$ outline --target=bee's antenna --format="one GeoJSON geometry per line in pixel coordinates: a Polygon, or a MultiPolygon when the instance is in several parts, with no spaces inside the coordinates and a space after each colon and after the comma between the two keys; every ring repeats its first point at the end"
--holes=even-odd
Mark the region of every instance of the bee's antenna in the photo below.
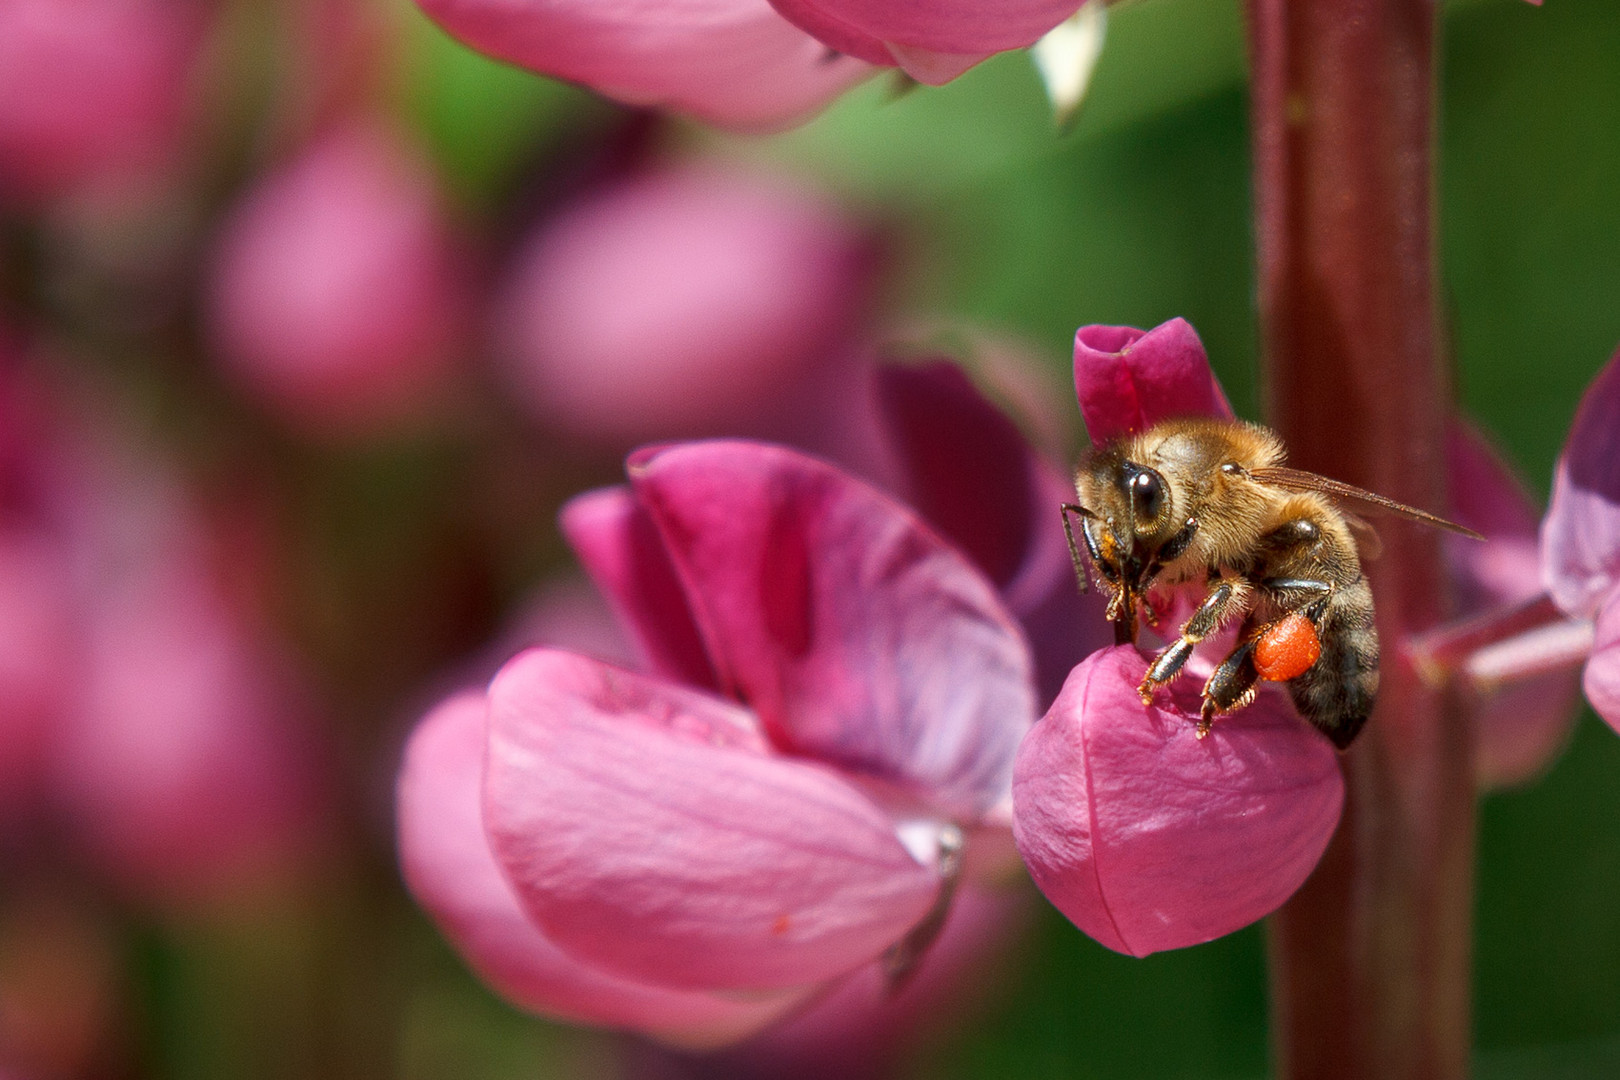
{"type": "MultiPolygon", "coordinates": [[[[1072,529],[1070,514],[1074,513],[1088,519],[1095,519],[1096,515],[1086,507],[1077,504],[1065,503],[1060,505],[1060,511],[1080,594],[1089,592],[1089,581],[1084,569],[1072,529]]],[[[1091,542],[1088,534],[1088,549],[1091,542]]]]}

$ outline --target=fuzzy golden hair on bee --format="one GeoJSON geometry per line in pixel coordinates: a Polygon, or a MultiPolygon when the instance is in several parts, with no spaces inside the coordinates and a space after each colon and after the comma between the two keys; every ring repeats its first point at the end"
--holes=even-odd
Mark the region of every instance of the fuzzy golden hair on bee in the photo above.
{"type": "Polygon", "coordinates": [[[1219,716],[1248,704],[1263,679],[1285,682],[1300,713],[1344,749],[1354,739],[1374,705],[1378,679],[1378,647],[1371,594],[1345,503],[1469,535],[1478,535],[1445,519],[1342,482],[1287,467],[1282,441],[1266,427],[1237,420],[1188,418],[1170,420],[1096,448],[1083,460],[1076,472],[1077,503],[1063,506],[1063,519],[1081,588],[1087,587],[1082,546],[1101,589],[1109,595],[1108,613],[1120,642],[1135,642],[1149,590],[1198,582],[1204,590],[1203,600],[1175,637],[1154,657],[1140,688],[1144,702],[1151,702],[1155,688],[1180,674],[1197,645],[1235,618],[1242,619],[1238,643],[1205,682],[1199,735],[1219,716]],[[1080,542],[1075,539],[1073,520],[1080,522],[1080,542]]]}

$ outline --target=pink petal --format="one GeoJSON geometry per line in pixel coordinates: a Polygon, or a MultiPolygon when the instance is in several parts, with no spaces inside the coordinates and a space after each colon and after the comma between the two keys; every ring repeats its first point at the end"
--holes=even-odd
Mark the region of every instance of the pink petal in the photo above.
{"type": "Polygon", "coordinates": [[[1010,946],[1029,923],[1033,896],[1027,888],[992,890],[966,883],[958,892],[941,934],[897,993],[879,964],[871,964],[850,976],[802,1012],[737,1047],[722,1053],[675,1064],[689,1066],[680,1076],[819,1080],[833,1076],[843,1080],[877,1080],[898,1075],[906,1053],[933,1039],[945,1037],[973,1021],[997,992],[1007,989],[1006,966],[998,954],[1010,946]]]}
{"type": "Polygon", "coordinates": [[[646,440],[772,431],[803,409],[804,382],[833,360],[858,321],[872,258],[864,236],[822,197],[793,183],[708,166],[656,171],[594,193],[548,222],[524,245],[502,299],[499,332],[508,378],[520,404],[543,423],[601,444],[627,447],[646,440]]]}
{"type": "Polygon", "coordinates": [[[461,259],[428,164],[394,132],[375,122],[354,120],[327,133],[294,160],[267,175],[232,212],[220,237],[207,305],[210,333],[231,378],[289,421],[325,433],[368,432],[425,414],[438,404],[459,349],[465,304],[461,259]]]}
{"type": "Polygon", "coordinates": [[[491,852],[483,824],[482,799],[487,703],[483,693],[464,692],[442,702],[421,722],[407,746],[398,784],[398,824],[401,865],[410,888],[469,964],[487,984],[519,1007],[566,1021],[633,1029],[687,1041],[731,1039],[768,1021],[795,999],[778,995],[747,1002],[620,978],[573,959],[556,947],[525,914],[491,852]]]}
{"type": "Polygon", "coordinates": [[[624,976],[692,989],[796,987],[820,982],[875,958],[924,916],[940,888],[936,871],[918,862],[900,842],[893,822],[875,803],[830,769],[773,755],[744,710],[718,699],[564,653],[536,649],[515,659],[497,676],[490,689],[490,742],[483,813],[495,855],[526,908],[553,941],[579,959],[624,976]]]}
{"type": "Polygon", "coordinates": [[[1609,598],[1598,616],[1595,629],[1594,647],[1586,666],[1583,681],[1583,689],[1594,710],[1616,731],[1620,733],[1620,592],[1609,598]]]}
{"type": "Polygon", "coordinates": [[[904,53],[917,50],[985,57],[992,53],[1029,46],[1079,8],[1076,0],[1025,0],[988,4],[972,0],[770,0],[785,17],[839,49],[880,62],[869,42],[882,42],[893,52],[904,53]]]}
{"type": "Polygon", "coordinates": [[[654,524],[625,486],[588,492],[571,499],[560,512],[560,525],[575,553],[630,632],[648,671],[695,686],[713,690],[718,684],[680,584],[654,524]]]}
{"type": "Polygon", "coordinates": [[[926,519],[974,560],[998,587],[1007,606],[1023,623],[1034,650],[1043,701],[1051,701],[1074,665],[1091,652],[1112,642],[1099,593],[1081,596],[1057,516],[1060,503],[1073,500],[1072,486],[1046,458],[1036,453],[1010,418],[983,396],[957,365],[946,360],[917,365],[884,365],[877,376],[886,430],[906,478],[901,490],[926,519]]]}
{"type": "MultiPolygon", "coordinates": [[[[1458,419],[1448,427],[1446,445],[1447,479],[1452,519],[1488,537],[1485,543],[1448,533],[1443,539],[1447,564],[1458,601],[1459,615],[1465,618],[1532,599],[1541,593],[1536,535],[1537,516],[1527,491],[1474,426],[1458,419]]],[[[1578,692],[1575,668],[1538,675],[1496,691],[1480,702],[1476,715],[1476,773],[1484,787],[1496,787],[1523,782],[1539,774],[1564,745],[1573,726],[1578,692]]]]}
{"type": "Polygon", "coordinates": [[[1550,506],[1541,528],[1543,580],[1550,595],[1573,618],[1591,618],[1600,602],[1620,585],[1620,354],[1615,355],[1593,381],[1579,406],[1566,447],[1555,472],[1550,506]]]}
{"type": "Polygon", "coordinates": [[[1051,710],[1030,734],[1019,754],[1014,784],[1016,841],[1036,882],[1055,906],[1103,946],[1136,956],[1197,944],[1239,929],[1278,908],[1310,874],[1336,828],[1343,801],[1343,781],[1331,743],[1297,717],[1284,697],[1269,690],[1252,706],[1217,721],[1206,739],[1195,738],[1199,688],[1196,679],[1181,679],[1149,709],[1135,693],[1147,661],[1129,645],[1098,652],[1076,668],[1051,710]]]}
{"type": "Polygon", "coordinates": [[[970,822],[1004,794],[1016,748],[1034,713],[1030,650],[988,581],[962,556],[891,499],[829,466],[787,449],[754,443],[716,441],[643,452],[631,458],[632,484],[665,539],[725,688],[755,709],[779,746],[887,779],[905,782],[964,822],[970,822]]]}
{"type": "Polygon", "coordinates": [[[164,0],[10,0],[0,5],[0,195],[40,198],[62,194],[90,182],[157,166],[177,149],[186,118],[192,69],[200,36],[199,6],[164,0]]]}
{"type": "Polygon", "coordinates": [[[1208,363],[1207,355],[1193,327],[1178,317],[1146,332],[1129,327],[1094,325],[1080,328],[1075,337],[1074,374],[1081,412],[1093,445],[1101,445],[1127,434],[1145,430],[1161,420],[1181,416],[1233,417],[1232,410],[1208,363]]]}
{"type": "Polygon", "coordinates": [[[552,76],[584,84],[625,103],[673,108],[726,127],[754,130],[777,129],[807,118],[871,71],[865,64],[829,55],[826,47],[780,18],[764,0],[700,0],[679,4],[649,4],[632,0],[418,0],[423,10],[451,34],[491,56],[552,76]]]}

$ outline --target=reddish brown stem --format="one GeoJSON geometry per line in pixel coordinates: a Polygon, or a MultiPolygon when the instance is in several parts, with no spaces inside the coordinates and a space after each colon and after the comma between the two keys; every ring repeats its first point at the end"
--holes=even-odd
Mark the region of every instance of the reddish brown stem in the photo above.
{"type": "MultiPolygon", "coordinates": [[[[1421,507],[1444,506],[1442,436],[1449,387],[1436,348],[1433,180],[1436,11],[1434,0],[1249,0],[1261,316],[1268,409],[1296,464],[1421,507]]],[[[1469,943],[1474,815],[1470,739],[1461,715],[1401,661],[1400,641],[1441,621],[1446,607],[1439,538],[1433,531],[1395,521],[1381,526],[1387,553],[1370,566],[1385,657],[1378,710],[1345,762],[1348,795],[1344,823],[1314,876],[1271,922],[1275,1046],[1281,1078],[1447,1079],[1466,1076],[1469,1038],[1469,943]]]]}

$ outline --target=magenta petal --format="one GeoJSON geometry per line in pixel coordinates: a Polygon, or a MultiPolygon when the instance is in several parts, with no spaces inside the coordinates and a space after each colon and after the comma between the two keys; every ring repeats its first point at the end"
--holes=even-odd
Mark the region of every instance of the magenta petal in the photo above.
{"type": "Polygon", "coordinates": [[[631,459],[632,484],[663,535],[725,688],[755,709],[779,746],[882,777],[909,783],[952,815],[970,822],[1005,793],[1016,748],[1034,713],[1031,660],[1025,640],[982,574],[905,509],[874,489],[820,462],[788,449],[755,443],[715,441],[646,452],[631,459]]]}
{"type": "Polygon", "coordinates": [[[772,1018],[793,999],[765,998],[746,1003],[699,992],[679,991],[614,976],[570,958],[547,939],[525,913],[493,857],[483,825],[482,792],[487,706],[483,693],[466,692],[444,701],[422,721],[408,743],[398,785],[398,822],[401,865],[412,892],[475,971],[498,992],[521,1008],[568,1021],[629,1028],[684,1040],[735,1037],[772,1018]]]}
{"type": "Polygon", "coordinates": [[[1046,507],[1036,523],[1036,459],[1016,425],[984,396],[955,363],[939,360],[917,365],[886,364],[878,369],[878,395],[890,442],[904,469],[908,502],[963,551],[1002,589],[1021,567],[1036,529],[1048,525],[1046,507]]]}
{"type": "Polygon", "coordinates": [[[1615,355],[1595,379],[1583,398],[1555,474],[1550,506],[1541,528],[1543,580],[1551,597],[1573,618],[1591,618],[1600,602],[1620,584],[1620,354],[1615,355]]]}
{"type": "Polygon", "coordinates": [[[870,961],[917,923],[938,895],[938,876],[901,846],[893,821],[868,798],[825,767],[774,756],[745,712],[728,702],[566,653],[534,649],[509,662],[492,684],[484,818],[495,854],[527,909],[554,941],[576,957],[628,976],[691,989],[795,987],[819,982],[870,961]]]}
{"type": "Polygon", "coordinates": [[[1232,410],[1208,363],[1207,355],[1192,325],[1177,317],[1147,332],[1130,327],[1095,325],[1080,328],[1076,335],[1074,359],[1075,383],[1083,419],[1093,445],[1100,445],[1127,434],[1143,430],[1164,419],[1181,416],[1233,417],[1232,410]]]}
{"type": "Polygon", "coordinates": [[[570,500],[559,513],[562,530],[581,562],[632,635],[648,671],[695,686],[712,689],[718,685],[679,582],[652,521],[636,501],[628,487],[621,486],[584,493],[570,500]]]}
{"type": "Polygon", "coordinates": [[[983,56],[996,52],[1029,46],[1079,8],[1078,0],[1016,0],[989,4],[976,0],[771,0],[772,4],[788,18],[839,49],[874,39],[891,46],[931,52],[983,56]]]}
{"type": "Polygon", "coordinates": [[[1610,597],[1598,616],[1595,629],[1594,647],[1585,669],[1583,687],[1587,698],[1593,708],[1611,727],[1620,733],[1620,592],[1610,597]]]}
{"type": "Polygon", "coordinates": [[[492,56],[552,76],[582,83],[626,103],[674,108],[724,126],[752,130],[776,128],[805,118],[872,71],[853,59],[828,56],[828,48],[782,19],[764,0],[694,0],[679,4],[650,4],[636,0],[419,0],[419,6],[450,33],[492,56]]]}
{"type": "Polygon", "coordinates": [[[1195,736],[1199,689],[1196,679],[1178,680],[1171,693],[1161,688],[1155,708],[1144,707],[1135,693],[1147,662],[1129,645],[1102,650],[1077,667],[1048,714],[1031,732],[1019,754],[1014,783],[1014,832],[1031,874],[1048,899],[1085,932],[1110,949],[1138,956],[1199,943],[1239,929],[1276,909],[1305,881],[1334,833],[1343,803],[1343,780],[1330,742],[1298,719],[1284,697],[1268,689],[1255,704],[1216,722],[1208,738],[1195,736]]]}

